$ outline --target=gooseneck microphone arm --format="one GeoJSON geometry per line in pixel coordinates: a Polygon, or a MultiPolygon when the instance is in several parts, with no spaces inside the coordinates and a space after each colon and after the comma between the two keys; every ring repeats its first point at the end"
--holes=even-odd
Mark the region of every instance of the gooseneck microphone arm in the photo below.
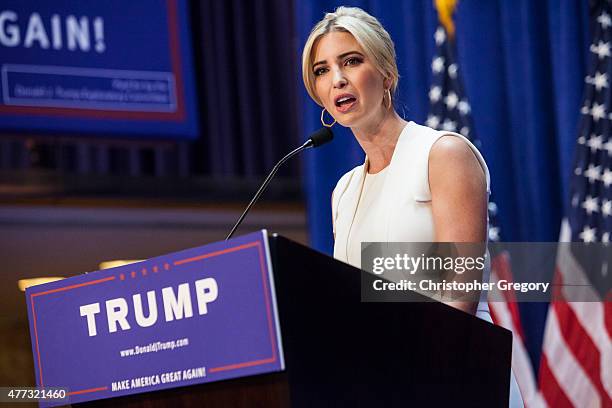
{"type": "Polygon", "coordinates": [[[319,146],[333,139],[333,134],[329,128],[322,128],[311,136],[304,144],[290,152],[285,156],[276,164],[268,175],[231,230],[225,239],[225,240],[229,240],[233,235],[248,213],[253,205],[255,204],[279,169],[281,165],[294,156],[306,149],[319,146]]]}

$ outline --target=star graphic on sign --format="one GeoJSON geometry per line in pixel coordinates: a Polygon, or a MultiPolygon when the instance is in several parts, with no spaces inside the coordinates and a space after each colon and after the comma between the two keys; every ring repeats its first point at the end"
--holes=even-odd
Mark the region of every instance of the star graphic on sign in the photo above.
{"type": "Polygon", "coordinates": [[[590,148],[592,153],[594,153],[598,150],[602,148],[602,145],[603,135],[597,135],[599,136],[592,135],[589,139],[586,144],[590,148]]]}
{"type": "Polygon", "coordinates": [[[594,78],[592,78],[592,82],[591,83],[596,87],[597,91],[600,91],[603,87],[607,88],[608,86],[608,81],[607,74],[605,73],[601,73],[597,72],[594,78]]]}
{"type": "Polygon", "coordinates": [[[471,108],[468,102],[464,100],[463,100],[458,103],[458,110],[459,110],[461,114],[466,115],[470,113],[471,109],[471,108]]]}
{"type": "Polygon", "coordinates": [[[437,116],[433,115],[429,115],[426,121],[426,125],[430,127],[431,128],[437,129],[437,128],[439,124],[439,119],[437,116]]]}
{"type": "Polygon", "coordinates": [[[439,86],[435,86],[431,88],[429,92],[429,97],[430,101],[435,102],[436,102],[440,99],[441,95],[441,89],[439,86]]]}
{"type": "Polygon", "coordinates": [[[606,151],[607,149],[608,155],[612,156],[612,139],[608,140],[603,146],[603,147],[606,151]]]}
{"type": "Polygon", "coordinates": [[[595,242],[596,236],[596,229],[585,225],[583,230],[579,235],[579,236],[582,240],[582,241],[586,243],[595,242]]]}
{"type": "Polygon", "coordinates": [[[455,93],[451,91],[446,97],[445,100],[445,104],[447,105],[448,109],[454,109],[457,105],[459,99],[455,93]]]}
{"type": "Polygon", "coordinates": [[[582,174],[582,168],[580,167],[576,167],[574,171],[574,174],[579,176],[580,175],[582,174]]]}
{"type": "Polygon", "coordinates": [[[584,176],[588,178],[590,183],[592,183],[595,181],[600,179],[600,166],[594,166],[593,164],[589,164],[589,165],[588,169],[584,172],[584,176]]]}
{"type": "Polygon", "coordinates": [[[612,26],[612,21],[609,14],[608,14],[604,12],[597,17],[597,22],[601,24],[602,28],[605,29],[608,27],[612,26]]]}
{"type": "Polygon", "coordinates": [[[599,210],[598,200],[597,197],[595,197],[587,196],[582,204],[582,206],[586,211],[588,215],[590,215],[594,212],[598,212],[599,210]]]}
{"type": "Polygon", "coordinates": [[[442,124],[442,129],[448,131],[456,131],[456,123],[447,118],[442,124]]]}
{"type": "Polygon", "coordinates": [[[602,243],[607,244],[609,243],[609,232],[606,232],[602,234],[602,243]]]}
{"type": "Polygon", "coordinates": [[[612,216],[612,200],[605,200],[605,198],[602,202],[602,206],[601,209],[603,217],[612,216]]]}
{"type": "Polygon", "coordinates": [[[603,59],[604,57],[608,57],[611,55],[610,52],[610,43],[608,42],[599,41],[598,45],[591,44],[590,49],[590,51],[596,54],[597,54],[599,59],[603,59]]]}
{"type": "Polygon", "coordinates": [[[595,102],[592,107],[591,110],[591,115],[593,116],[593,120],[598,121],[603,118],[605,117],[605,105],[601,104],[599,104],[595,102]]]}
{"type": "Polygon", "coordinates": [[[584,144],[586,140],[584,136],[580,136],[577,140],[578,144],[582,145],[584,144]]]}
{"type": "Polygon", "coordinates": [[[453,63],[454,64],[450,64],[448,68],[448,73],[451,78],[454,79],[457,77],[457,73],[458,69],[457,64],[453,63]]]}
{"type": "Polygon", "coordinates": [[[442,27],[438,27],[434,35],[436,45],[438,45],[442,44],[445,40],[446,39],[446,35],[444,30],[442,27]]]}
{"type": "Polygon", "coordinates": [[[611,183],[612,185],[612,172],[610,169],[606,168],[602,177],[602,180],[606,188],[610,186],[611,183]]]}
{"type": "Polygon", "coordinates": [[[468,127],[465,126],[460,129],[460,134],[466,137],[466,138],[468,137],[470,132],[468,127]]]}
{"type": "Polygon", "coordinates": [[[445,62],[444,58],[442,57],[436,57],[432,62],[431,68],[434,73],[439,73],[443,70],[445,62]]]}
{"type": "Polygon", "coordinates": [[[581,108],[581,113],[586,115],[590,113],[590,109],[588,105],[586,105],[581,108]]]}

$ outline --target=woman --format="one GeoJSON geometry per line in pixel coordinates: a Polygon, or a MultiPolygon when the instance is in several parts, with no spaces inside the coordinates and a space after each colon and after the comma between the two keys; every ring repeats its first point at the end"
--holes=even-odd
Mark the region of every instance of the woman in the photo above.
{"type": "MultiPolygon", "coordinates": [[[[322,114],[329,115],[340,124],[350,128],[366,155],[366,162],[344,175],[339,181],[332,195],[332,211],[335,240],[334,257],[360,268],[361,242],[487,242],[487,208],[489,181],[487,166],[477,149],[465,138],[457,134],[438,131],[403,120],[394,109],[393,96],[398,84],[398,72],[393,42],[386,31],[375,18],[358,8],[339,7],[335,13],[329,13],[314,28],[305,45],[303,56],[303,79],[310,96],[324,108],[322,114]]],[[[456,302],[451,305],[473,314],[477,311],[477,302],[456,302]]],[[[479,312],[489,313],[485,302],[479,312]]]]}
{"type": "MultiPolygon", "coordinates": [[[[359,267],[361,262],[361,242],[486,242],[488,225],[487,211],[490,179],[486,163],[476,148],[464,137],[455,133],[437,131],[402,119],[395,110],[393,97],[399,78],[393,41],[377,19],[358,8],[340,7],[333,13],[328,13],[313,29],[304,47],[302,63],[304,85],[312,99],[323,108],[321,120],[328,127],[323,115],[332,116],[328,120],[350,128],[366,155],[365,163],[346,173],[338,182],[332,196],[332,212],[335,241],[333,257],[359,267]]],[[[485,295],[480,302],[453,302],[452,306],[491,321],[485,295]]],[[[522,406],[522,400],[513,376],[510,406],[522,406]]],[[[487,266],[483,280],[489,279],[487,266]]]]}

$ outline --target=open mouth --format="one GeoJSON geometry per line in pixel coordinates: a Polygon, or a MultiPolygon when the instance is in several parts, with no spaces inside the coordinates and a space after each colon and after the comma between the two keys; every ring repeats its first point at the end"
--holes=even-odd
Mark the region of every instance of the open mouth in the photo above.
{"type": "Polygon", "coordinates": [[[351,95],[341,95],[335,99],[335,107],[336,105],[338,111],[343,112],[347,111],[349,109],[353,106],[356,101],[355,97],[351,95]]]}

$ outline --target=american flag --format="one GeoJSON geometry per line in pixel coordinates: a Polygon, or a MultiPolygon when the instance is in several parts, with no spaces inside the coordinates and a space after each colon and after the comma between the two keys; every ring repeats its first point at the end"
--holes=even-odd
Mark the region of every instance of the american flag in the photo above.
{"type": "MultiPolygon", "coordinates": [[[[476,137],[471,115],[471,107],[466,96],[455,55],[455,45],[453,39],[448,36],[447,32],[443,26],[438,26],[434,35],[437,51],[431,64],[432,74],[432,84],[429,91],[430,111],[425,125],[435,129],[457,132],[469,139],[474,145],[480,149],[481,141],[476,137]]],[[[494,241],[499,241],[499,229],[495,220],[497,205],[490,201],[489,210],[491,225],[489,229],[489,240],[494,241]]]]}
{"type": "MultiPolygon", "coordinates": [[[[541,396],[550,407],[612,407],[612,304],[610,300],[610,278],[606,262],[602,259],[588,259],[599,263],[599,275],[592,273],[594,268],[586,268],[584,260],[576,256],[565,246],[560,246],[557,257],[556,282],[561,283],[579,279],[602,291],[595,294],[601,299],[608,299],[601,302],[567,302],[567,287],[561,286],[560,294],[550,303],[544,336],[539,383],[541,396]]],[[[562,225],[560,242],[602,243],[605,247],[609,243],[612,230],[612,123],[610,79],[612,75],[611,36],[612,19],[609,1],[597,1],[592,10],[593,41],[591,46],[589,74],[585,77],[585,90],[574,162],[574,170],[570,183],[571,200],[568,214],[562,225]]],[[[608,258],[611,253],[606,249],[608,258]]]]}
{"type": "MultiPolygon", "coordinates": [[[[429,98],[431,105],[426,124],[430,127],[440,130],[458,132],[470,140],[476,147],[481,148],[481,143],[475,133],[471,113],[471,108],[466,95],[455,53],[455,41],[441,24],[435,32],[434,37],[437,48],[431,67],[432,71],[432,85],[429,92],[429,98]]],[[[533,368],[524,343],[525,337],[521,322],[517,301],[512,291],[490,291],[488,295],[490,312],[494,322],[513,332],[513,343],[512,368],[525,403],[534,402],[539,398],[533,368]]],[[[493,282],[502,279],[512,282],[512,275],[509,256],[504,252],[493,256],[490,280],[493,282]]],[[[498,242],[500,238],[500,230],[496,220],[497,206],[492,200],[489,204],[489,241],[498,242]]]]}

